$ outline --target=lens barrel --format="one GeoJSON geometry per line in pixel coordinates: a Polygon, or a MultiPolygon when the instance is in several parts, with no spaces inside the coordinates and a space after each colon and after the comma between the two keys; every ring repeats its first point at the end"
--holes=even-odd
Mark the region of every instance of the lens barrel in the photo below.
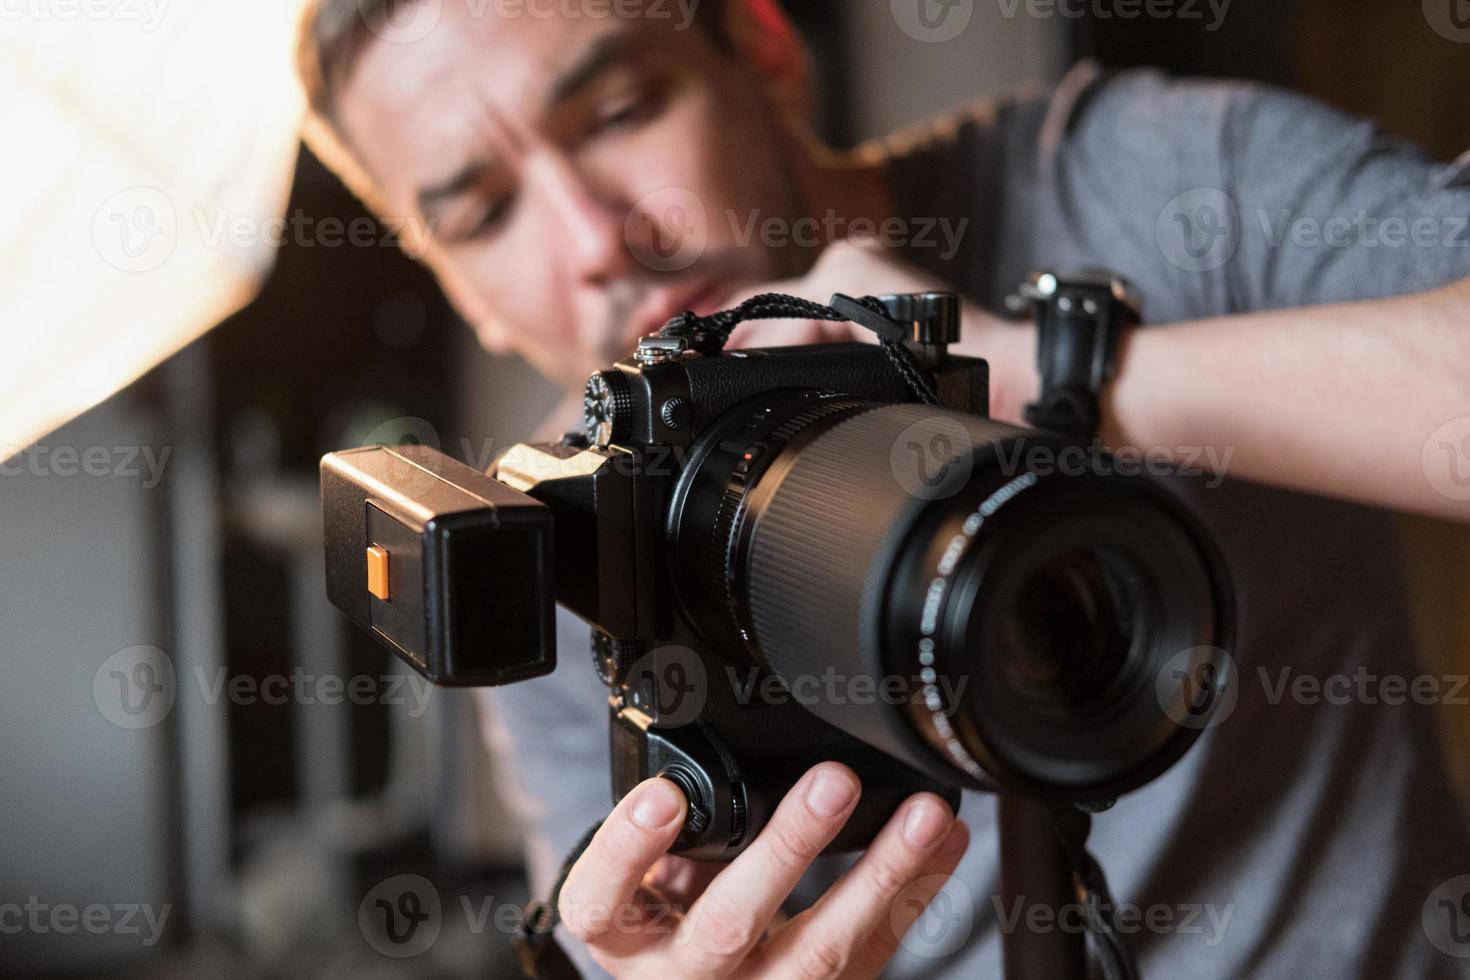
{"type": "Polygon", "coordinates": [[[1148,478],[1117,475],[1112,457],[1057,437],[960,412],[918,405],[883,405],[810,392],[780,392],[737,409],[696,448],[669,512],[673,577],[687,617],[717,649],[758,659],[793,690],[802,684],[825,693],[804,703],[815,715],[924,772],[973,786],[1071,800],[1107,799],[1146,783],[1180,756],[1202,729],[1199,678],[1207,673],[1221,687],[1232,609],[1223,564],[1202,526],[1174,497],[1148,478]]]}

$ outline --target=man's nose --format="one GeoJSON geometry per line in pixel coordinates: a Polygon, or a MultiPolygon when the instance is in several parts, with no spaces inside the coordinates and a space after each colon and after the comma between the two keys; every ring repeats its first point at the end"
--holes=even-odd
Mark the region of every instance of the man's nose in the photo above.
{"type": "Polygon", "coordinates": [[[627,208],[618,206],[618,197],[609,187],[601,186],[560,154],[546,153],[537,163],[557,230],[550,237],[565,249],[577,275],[581,280],[597,283],[607,282],[626,273],[633,262],[625,235],[627,208]]]}

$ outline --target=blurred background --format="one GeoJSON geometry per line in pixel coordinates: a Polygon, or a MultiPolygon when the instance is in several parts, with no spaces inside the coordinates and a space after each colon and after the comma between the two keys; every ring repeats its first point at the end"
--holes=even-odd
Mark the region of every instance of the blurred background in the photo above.
{"type": "MultiPolygon", "coordinates": [[[[57,419],[86,407],[73,396],[106,384],[80,373],[46,389],[75,364],[106,379],[115,339],[140,317],[175,317],[186,339],[243,302],[260,268],[271,267],[256,298],[111,397],[37,440],[0,474],[0,903],[35,909],[52,928],[0,929],[0,975],[281,976],[355,971],[361,975],[514,976],[503,923],[525,901],[517,829],[500,807],[469,694],[427,690],[375,644],[350,630],[323,596],[316,466],[324,451],[371,442],[425,441],[478,466],[531,429],[555,395],[523,362],[486,356],[431,282],[282,123],[300,108],[281,80],[294,4],[262,1],[253,37],[206,4],[178,0],[161,14],[216,32],[224,46],[197,51],[180,41],[122,69],[152,72],[147,114],[165,119],[207,75],[243,114],[204,125],[180,116],[172,145],[130,146],[127,115],[94,112],[86,124],[106,134],[117,163],[69,135],[45,175],[27,174],[27,143],[46,139],[56,111],[79,117],[81,78],[68,66],[104,55],[116,38],[61,19],[57,3],[8,5],[0,38],[1,118],[8,122],[4,187],[37,187],[37,195],[0,219],[0,338],[7,349],[39,348],[57,371],[6,376],[0,419],[45,401],[57,419]],[[137,154],[220,152],[234,138],[243,199],[284,203],[288,232],[263,249],[242,243],[218,269],[214,257],[173,256],[182,280],[210,271],[225,293],[200,299],[183,288],[159,310],[95,292],[29,223],[73,214],[89,247],[99,195],[78,208],[53,198],[58,168],[100,172],[92,186],[126,193],[137,154]],[[420,874],[467,914],[443,916],[444,931],[427,954],[402,962],[377,954],[358,927],[358,911],[380,881],[420,874]],[[57,285],[45,304],[6,302],[15,285],[42,273],[57,285]],[[50,339],[57,314],[94,326],[50,339]],[[48,915],[64,905],[76,910],[69,930],[48,915]],[[287,133],[285,140],[241,139],[265,131],[287,133]]],[[[889,3],[788,0],[815,52],[823,90],[818,127],[831,142],[848,146],[982,93],[1053,82],[1078,58],[1282,83],[1375,119],[1447,160],[1470,146],[1470,45],[1435,16],[1422,0],[1234,0],[1218,22],[1204,3],[1199,19],[1035,16],[1024,3],[978,2],[965,32],[946,44],[924,44],[898,29],[889,3]]],[[[1449,674],[1470,668],[1470,549],[1464,529],[1405,518],[1403,536],[1426,671],[1449,674]]],[[[1446,721],[1456,745],[1470,737],[1463,708],[1446,721]]]]}

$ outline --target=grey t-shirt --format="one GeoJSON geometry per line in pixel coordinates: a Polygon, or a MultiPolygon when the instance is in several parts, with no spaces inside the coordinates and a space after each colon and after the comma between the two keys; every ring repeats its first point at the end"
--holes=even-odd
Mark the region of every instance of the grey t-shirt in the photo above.
{"type": "MultiPolygon", "coordinates": [[[[1413,653],[1391,529],[1384,513],[1248,484],[1179,477],[1170,482],[1216,530],[1234,575],[1240,613],[1238,701],[1174,769],[1095,820],[1091,847],[1106,869],[1145,977],[1414,978],[1470,976],[1469,923],[1440,884],[1470,872],[1470,840],[1447,773],[1432,708],[1382,682],[1424,674],[1413,653]],[[1321,688],[1316,696],[1295,697],[1292,686],[1304,675],[1321,688]]],[[[969,222],[953,255],[937,233],[910,244],[909,256],[992,310],[1031,269],[1108,267],[1134,282],[1151,323],[1414,292],[1470,276],[1470,155],[1457,166],[1439,166],[1371,126],[1294,95],[1253,85],[1173,80],[1151,71],[1105,76],[1082,64],[1053,93],[987,102],[890,141],[898,209],[917,231],[928,221],[969,222]]],[[[585,625],[563,612],[560,623],[561,664],[553,677],[485,693],[487,732],[501,772],[529,829],[533,884],[544,891],[567,849],[609,806],[605,696],[587,661],[585,625]]],[[[973,832],[972,847],[939,901],[908,936],[888,972],[893,977],[1000,977],[1000,924],[1016,912],[1000,903],[994,798],[966,793],[960,813],[973,832]]],[[[813,899],[851,859],[826,859],[807,878],[799,895],[813,899]]]]}

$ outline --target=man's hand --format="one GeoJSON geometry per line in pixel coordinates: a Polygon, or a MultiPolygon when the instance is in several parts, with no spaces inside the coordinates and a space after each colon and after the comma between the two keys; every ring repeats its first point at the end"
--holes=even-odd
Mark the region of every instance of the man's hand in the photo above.
{"type": "MultiPolygon", "coordinates": [[[[878,242],[838,241],[827,247],[805,277],[769,283],[732,297],[726,305],[732,307],[760,293],[782,293],[825,304],[838,292],[856,296],[958,290],[911,264],[878,242]]],[[[991,362],[991,415],[1006,420],[1019,420],[1024,404],[1035,397],[1034,341],[1031,327],[1009,323],[965,301],[962,316],[962,339],[955,353],[986,358],[991,362]]],[[[748,322],[736,328],[728,344],[730,348],[773,347],[835,342],[876,342],[873,333],[851,322],[765,320],[748,322]]]]}
{"type": "Polygon", "coordinates": [[[571,871],[560,893],[559,912],[569,933],[589,946],[596,962],[616,976],[702,978],[749,977],[876,977],[896,950],[900,940],[956,866],[968,845],[969,833],[938,796],[917,793],[900,807],[863,855],[815,905],[791,919],[775,924],[782,902],[852,813],[861,790],[854,772],[838,763],[824,763],[810,770],[787,795],[761,834],[729,865],[701,865],[666,854],[685,819],[685,800],[673,783],[657,778],[641,783],[615,808],[571,871]]]}

